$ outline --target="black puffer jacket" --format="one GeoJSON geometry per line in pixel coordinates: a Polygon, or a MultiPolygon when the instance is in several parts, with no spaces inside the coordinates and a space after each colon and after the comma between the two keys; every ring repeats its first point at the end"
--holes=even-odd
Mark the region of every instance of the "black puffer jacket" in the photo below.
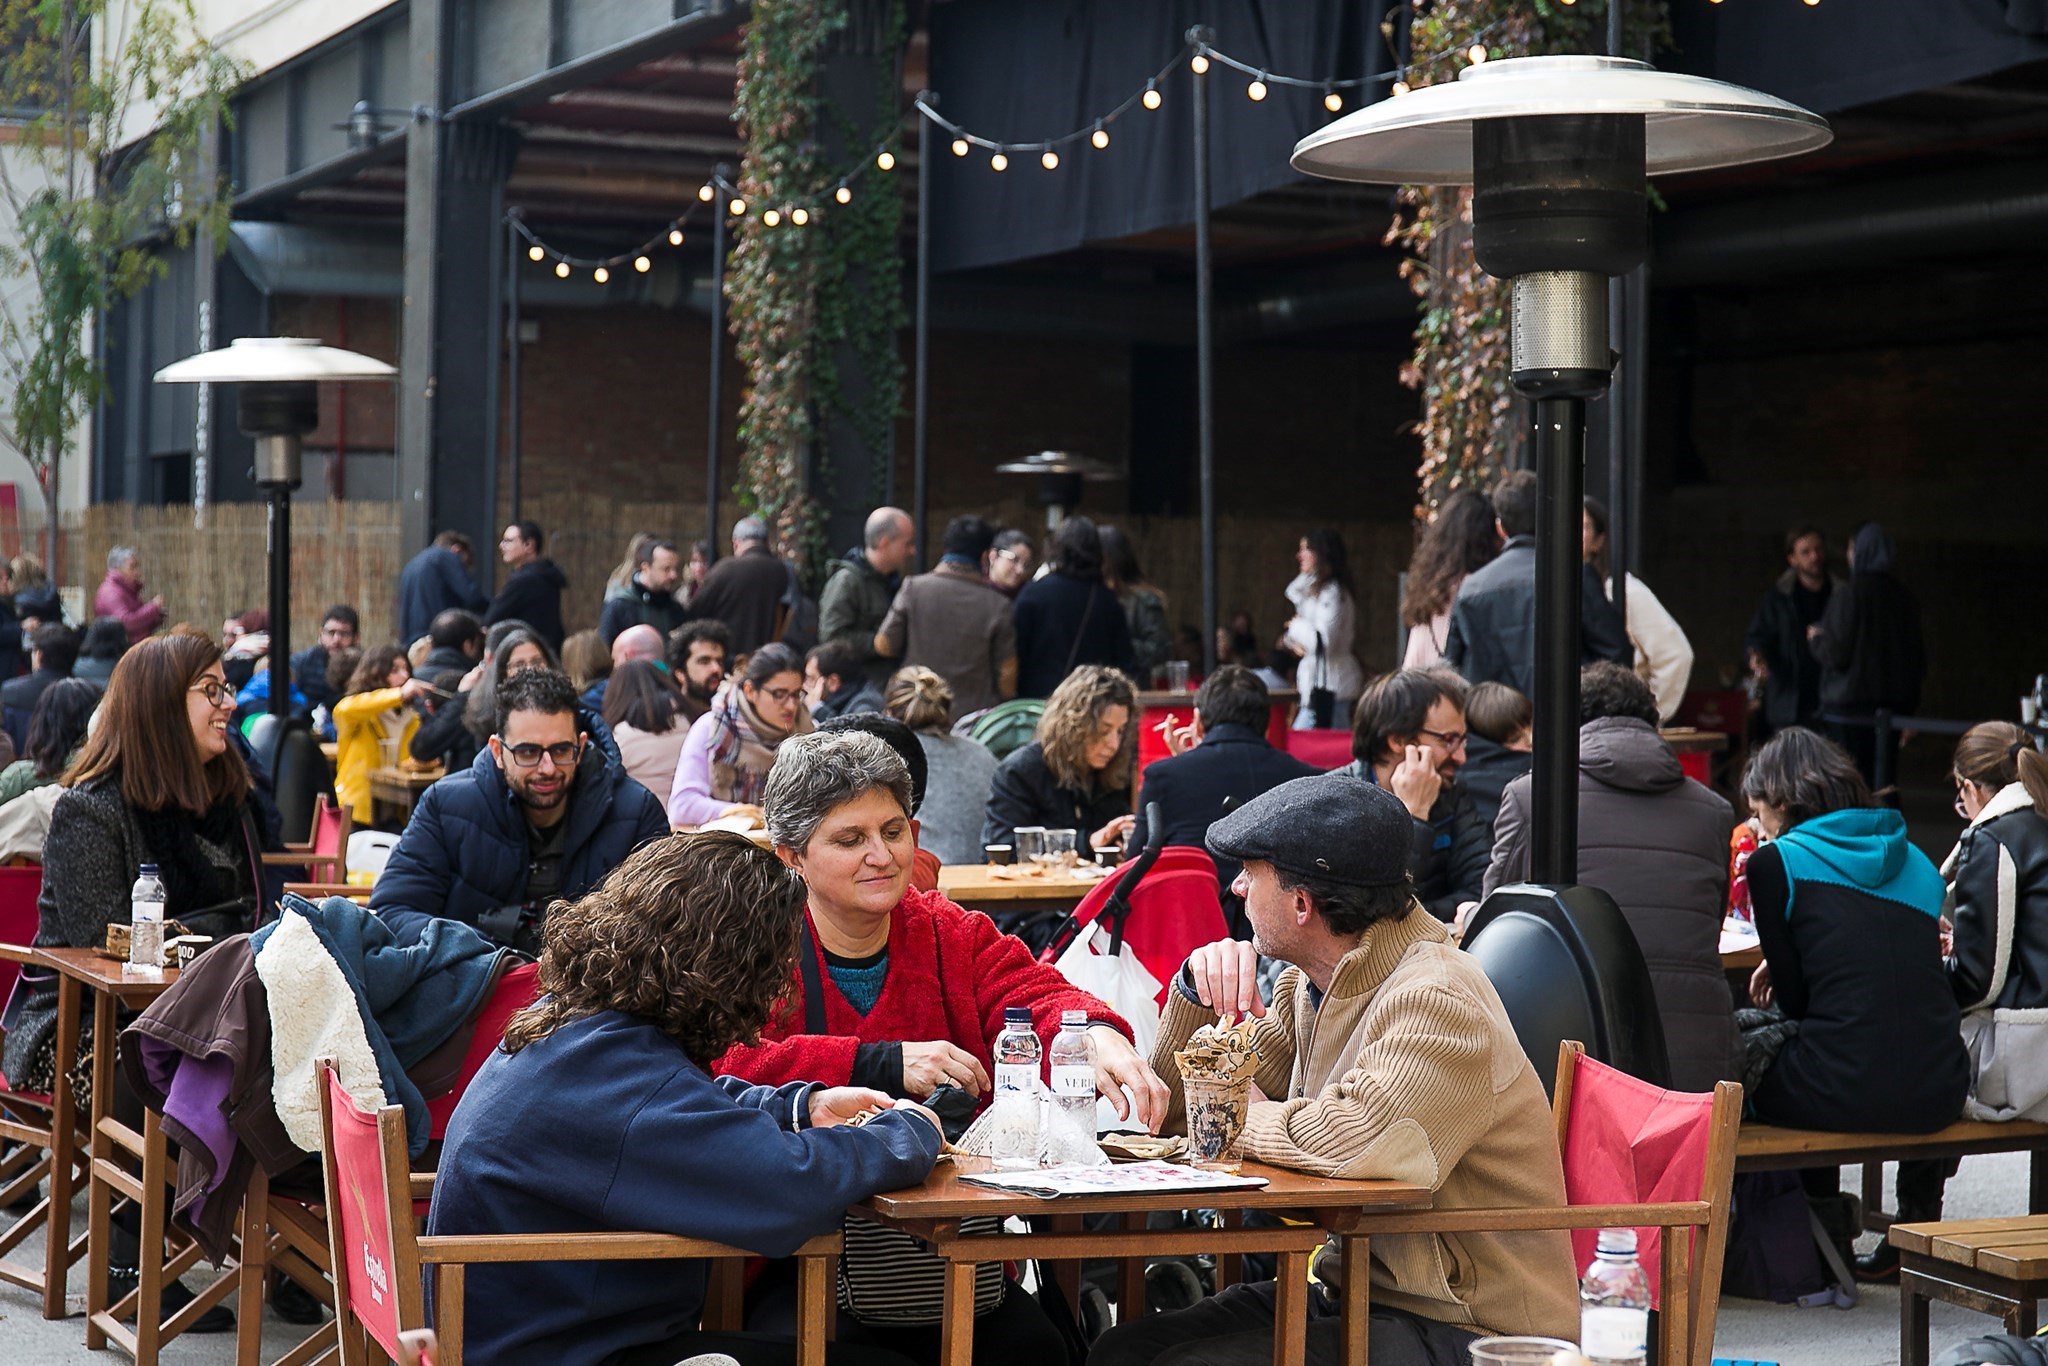
{"type": "MultiPolygon", "coordinates": [[[[1411,819],[1412,838],[1409,865],[1417,900],[1438,920],[1451,924],[1461,903],[1479,900],[1492,846],[1492,830],[1460,778],[1443,783],[1426,819],[1411,819]]],[[[1335,771],[1379,785],[1372,767],[1356,759],[1335,771]]]]}
{"type": "Polygon", "coordinates": [[[552,559],[540,558],[518,567],[506,580],[486,611],[484,622],[486,628],[506,619],[526,622],[559,655],[565,634],[561,613],[561,596],[569,580],[552,559]]]}
{"type": "Polygon", "coordinates": [[[1128,790],[1083,792],[1060,786],[1049,768],[1040,742],[1034,741],[1008,755],[998,766],[989,795],[982,838],[984,844],[1008,844],[1018,826],[1043,826],[1049,829],[1075,829],[1083,846],[1091,834],[1119,816],[1132,814],[1132,793],[1128,790]]]}
{"type": "MultiPolygon", "coordinates": [[[[1728,843],[1735,821],[1728,801],[1684,776],[1676,755],[1648,723],[1632,718],[1601,718],[1583,724],[1580,735],[1579,818],[1579,882],[1608,892],[1623,912],[1647,960],[1665,1034],[1673,1087],[1688,1091],[1708,1091],[1719,1080],[1739,1078],[1731,997],[1719,958],[1719,933],[1727,901],[1728,843]]],[[[1505,788],[1485,891],[1526,878],[1530,863],[1529,823],[1532,778],[1523,776],[1505,788]]]]}
{"type": "Polygon", "coordinates": [[[2048,821],[2037,813],[2023,785],[2014,782],[2001,789],[1965,831],[1941,869],[1950,889],[1947,913],[1954,927],[1953,946],[1945,967],[1958,1004],[1965,1011],[1981,1007],[2036,1009],[2048,1006],[2048,821]],[[2004,963],[1998,962],[1998,944],[2011,945],[2004,963]]]}

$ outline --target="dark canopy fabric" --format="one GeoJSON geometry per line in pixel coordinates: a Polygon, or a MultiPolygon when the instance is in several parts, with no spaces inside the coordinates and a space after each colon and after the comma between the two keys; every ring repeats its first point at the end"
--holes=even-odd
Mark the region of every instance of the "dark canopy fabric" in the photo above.
{"type": "MultiPolygon", "coordinates": [[[[1220,50],[1273,71],[1320,80],[1364,75],[1376,46],[1380,70],[1390,65],[1375,27],[1383,0],[955,0],[931,10],[931,87],[941,95],[940,113],[972,132],[995,139],[1036,140],[1086,128],[1177,54],[1190,24],[1210,24],[1220,50]]],[[[2048,58],[2048,0],[1904,0],[1880,4],[1832,0],[1821,4],[1673,5],[1678,49],[1660,64],[1757,88],[1827,112],[2048,58]]],[[[947,271],[1035,257],[1193,220],[1191,75],[1181,59],[1161,81],[1162,109],[1135,108],[1110,125],[1108,149],[1068,143],[1057,171],[1042,170],[1036,150],[1012,156],[1008,171],[992,172],[984,149],[956,159],[944,135],[933,137],[933,264],[947,271]]],[[[1221,207],[1294,180],[1286,157],[1299,137],[1331,120],[1318,91],[1275,88],[1262,103],[1246,98],[1247,77],[1219,66],[1211,72],[1212,207],[1221,207]]]]}

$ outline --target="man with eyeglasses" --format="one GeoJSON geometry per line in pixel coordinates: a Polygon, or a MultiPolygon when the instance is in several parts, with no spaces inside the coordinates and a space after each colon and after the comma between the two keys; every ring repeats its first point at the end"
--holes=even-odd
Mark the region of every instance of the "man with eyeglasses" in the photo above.
{"type": "Polygon", "coordinates": [[[470,768],[426,789],[372,894],[371,907],[402,939],[417,938],[436,917],[471,924],[501,944],[536,953],[547,909],[555,900],[581,897],[642,844],[669,833],[661,803],[582,733],[574,686],[564,674],[544,666],[512,673],[498,690],[495,731],[470,768]]]}
{"type": "Polygon", "coordinates": [[[1479,900],[1493,839],[1471,796],[1454,780],[1466,754],[1465,681],[1447,667],[1405,669],[1383,676],[1368,687],[1353,709],[1352,763],[1338,770],[1387,789],[1402,801],[1413,821],[1412,871],[1418,900],[1440,921],[1455,922],[1462,904],[1479,900]]]}

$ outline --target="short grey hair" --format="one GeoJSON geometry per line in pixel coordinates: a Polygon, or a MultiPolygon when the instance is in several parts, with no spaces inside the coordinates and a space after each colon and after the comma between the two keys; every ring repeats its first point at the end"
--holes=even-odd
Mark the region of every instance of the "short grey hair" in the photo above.
{"type": "Polygon", "coordinates": [[[768,538],[768,528],[766,522],[758,516],[748,515],[739,519],[732,528],[731,540],[737,543],[746,542],[765,542],[768,538]]]}
{"type": "Polygon", "coordinates": [[[890,506],[883,506],[872,511],[864,523],[864,548],[875,549],[884,540],[901,532],[912,524],[909,514],[900,509],[890,506]]]}
{"type": "Polygon", "coordinates": [[[110,549],[107,556],[107,567],[111,570],[118,570],[138,557],[138,552],[135,547],[118,545],[110,549]]]}
{"type": "Polygon", "coordinates": [[[904,760],[883,740],[861,731],[811,732],[791,737],[780,744],[761,799],[767,831],[775,844],[803,850],[827,816],[838,807],[879,789],[893,796],[907,818],[912,810],[911,778],[904,760]]]}

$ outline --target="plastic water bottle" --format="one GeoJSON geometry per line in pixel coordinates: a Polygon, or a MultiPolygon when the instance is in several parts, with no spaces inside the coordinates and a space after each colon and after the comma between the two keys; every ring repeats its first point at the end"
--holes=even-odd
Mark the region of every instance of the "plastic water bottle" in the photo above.
{"type": "Polygon", "coordinates": [[[1596,1257],[1581,1280],[1581,1352],[1596,1366],[1642,1366],[1647,1356],[1648,1318],[1651,1300],[1647,1276],[1637,1258],[1637,1232],[1633,1229],[1603,1229],[1598,1236],[1596,1257]]]}
{"type": "Polygon", "coordinates": [[[132,967],[161,968],[165,965],[164,926],[166,895],[157,864],[144,863],[131,891],[131,927],[128,962],[132,967]]]}
{"type": "Polygon", "coordinates": [[[991,1163],[996,1170],[1024,1170],[1038,1167],[1043,1145],[1043,1126],[1039,1090],[1041,1048],[1028,1008],[1006,1007],[1005,1026],[995,1043],[995,1078],[996,1144],[991,1163]]]}
{"type": "MultiPolygon", "coordinates": [[[[1049,1132],[1060,1132],[1070,1143],[1077,1138],[1094,1139],[1096,1131],[1096,1088],[1093,1049],[1087,1014],[1082,1010],[1067,1010],[1062,1012],[1062,1027],[1051,1042],[1050,1054],[1051,1113],[1049,1117],[1049,1132]]],[[[1056,1163],[1053,1145],[1048,1141],[1047,1166],[1056,1163]]]]}

